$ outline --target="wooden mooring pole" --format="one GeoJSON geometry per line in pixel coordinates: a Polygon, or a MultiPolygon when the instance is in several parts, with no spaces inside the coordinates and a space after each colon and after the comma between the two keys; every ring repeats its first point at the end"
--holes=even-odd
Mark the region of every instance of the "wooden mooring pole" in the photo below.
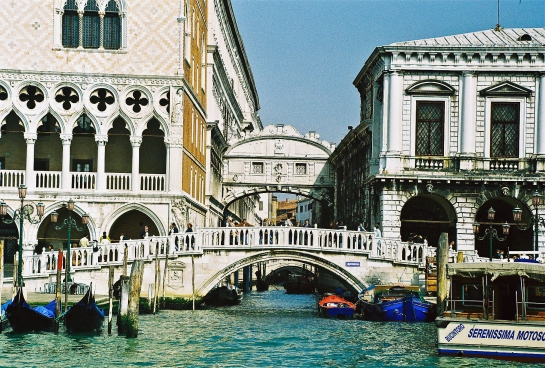
{"type": "Polygon", "coordinates": [[[109,270],[108,286],[109,294],[109,303],[108,324],[108,334],[112,334],[112,324],[113,304],[113,295],[114,289],[113,291],[114,285],[113,287],[114,281],[114,267],[110,265],[109,270]]]}
{"type": "Polygon", "coordinates": [[[129,298],[129,277],[124,275],[120,276],[120,297],[118,311],[117,320],[118,330],[118,334],[125,334],[127,326],[127,318],[129,298]]]}
{"type": "Polygon", "coordinates": [[[64,256],[65,270],[65,276],[64,280],[65,290],[65,297],[64,312],[66,312],[68,307],[68,299],[69,287],[68,283],[69,277],[70,276],[68,270],[69,266],[68,266],[67,262],[71,262],[71,258],[69,253],[67,251],[67,254],[65,258],[64,256]]]}
{"type": "MultiPolygon", "coordinates": [[[[0,240],[0,303],[1,305],[1,300],[3,284],[4,267],[3,256],[4,244],[4,240],[0,240]]],[[[1,330],[1,326],[0,324],[0,328],[1,330]]]]}
{"type": "Polygon", "coordinates": [[[164,268],[164,272],[162,282],[162,308],[165,309],[165,286],[167,275],[168,262],[168,258],[169,252],[170,242],[167,242],[166,251],[165,261],[164,268]]]}
{"type": "Polygon", "coordinates": [[[445,300],[447,296],[448,292],[447,283],[447,272],[446,272],[448,260],[448,253],[449,249],[448,244],[448,233],[441,233],[438,244],[437,251],[437,314],[441,316],[445,309],[445,300]]]}
{"type": "Polygon", "coordinates": [[[195,267],[194,256],[193,253],[191,257],[192,263],[192,310],[195,311],[195,267]]]}
{"type": "Polygon", "coordinates": [[[144,269],[144,260],[136,260],[132,266],[129,284],[129,305],[127,319],[127,323],[126,338],[136,338],[138,335],[138,325],[139,309],[141,288],[144,269]]]}
{"type": "Polygon", "coordinates": [[[155,280],[153,294],[153,306],[152,313],[155,314],[157,310],[157,302],[158,298],[157,297],[159,288],[160,272],[160,267],[158,255],[159,255],[159,246],[158,242],[156,247],[155,254],[155,280]]]}
{"type": "MultiPolygon", "coordinates": [[[[3,254],[4,244],[4,240],[0,240],[0,303],[1,305],[1,300],[3,284],[3,277],[4,273],[3,262],[3,254]]],[[[2,323],[0,323],[0,334],[2,331],[2,323]]]]}
{"type": "Polygon", "coordinates": [[[55,297],[56,303],[55,314],[56,319],[55,321],[54,332],[58,334],[59,328],[59,322],[61,322],[57,319],[60,315],[62,310],[61,298],[62,278],[63,252],[62,249],[58,251],[57,264],[56,282],[55,297]]]}

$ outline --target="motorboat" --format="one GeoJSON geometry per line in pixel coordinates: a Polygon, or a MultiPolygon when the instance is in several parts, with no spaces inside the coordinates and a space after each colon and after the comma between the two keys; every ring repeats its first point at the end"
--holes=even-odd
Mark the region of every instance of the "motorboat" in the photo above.
{"type": "Polygon", "coordinates": [[[337,295],[326,295],[323,299],[319,301],[318,306],[320,316],[326,317],[349,318],[353,318],[355,313],[356,305],[353,303],[337,295]]]}
{"type": "Polygon", "coordinates": [[[418,322],[430,322],[434,320],[435,316],[435,305],[425,300],[418,286],[406,285],[375,285],[362,291],[358,296],[358,304],[364,319],[376,321],[418,322]]]}
{"type": "Polygon", "coordinates": [[[521,262],[476,262],[447,264],[447,274],[451,281],[450,294],[446,301],[445,311],[435,319],[438,334],[438,351],[440,355],[479,357],[545,363],[545,265],[539,263],[521,262]]]}
{"type": "Polygon", "coordinates": [[[202,302],[207,305],[212,306],[226,306],[239,304],[243,294],[241,290],[237,287],[233,285],[218,285],[211,290],[206,296],[202,298],[202,302]]]}

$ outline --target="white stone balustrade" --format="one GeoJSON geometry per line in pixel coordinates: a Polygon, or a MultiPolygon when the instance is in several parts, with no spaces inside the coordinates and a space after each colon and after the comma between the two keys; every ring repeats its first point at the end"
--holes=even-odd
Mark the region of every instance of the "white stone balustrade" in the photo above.
{"type": "MultiPolygon", "coordinates": [[[[205,249],[238,249],[242,248],[259,250],[275,248],[282,249],[303,249],[313,252],[339,252],[362,255],[372,259],[382,259],[388,262],[424,266],[428,248],[426,244],[409,243],[393,238],[375,238],[374,232],[364,232],[330,229],[290,227],[225,227],[223,228],[202,228],[190,233],[179,233],[169,236],[153,236],[146,239],[126,240],[118,243],[98,244],[98,250],[94,250],[93,247],[71,248],[70,257],[72,273],[80,270],[122,265],[126,246],[128,253],[128,264],[139,258],[151,262],[156,256],[161,259],[168,257],[173,259],[187,255],[201,255],[205,249]]],[[[23,276],[56,274],[58,251],[50,252],[46,251],[41,254],[23,257],[23,276]]]]}

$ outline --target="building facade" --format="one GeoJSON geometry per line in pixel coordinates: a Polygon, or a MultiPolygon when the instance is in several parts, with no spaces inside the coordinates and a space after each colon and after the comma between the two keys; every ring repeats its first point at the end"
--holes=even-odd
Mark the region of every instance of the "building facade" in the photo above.
{"type": "Polygon", "coordinates": [[[368,229],[378,222],[384,236],[400,237],[405,241],[413,234],[421,234],[435,247],[441,232],[446,232],[459,250],[476,250],[480,256],[488,256],[492,248],[489,237],[483,237],[483,228],[493,228],[503,238],[501,225],[507,223],[510,231],[505,240],[492,239],[493,249],[517,251],[543,249],[543,226],[538,229],[538,243],[534,244],[534,223],[536,207],[532,205],[532,195],[536,193],[543,195],[545,146],[545,28],[516,29],[498,29],[459,35],[396,43],[376,48],[353,82],[361,97],[360,124],[345,137],[331,158],[337,169],[336,198],[337,217],[348,223],[364,220],[368,229]],[[512,211],[518,208],[522,211],[522,220],[515,223],[512,211]],[[473,233],[473,223],[481,224],[479,235],[473,233]],[[496,218],[488,221],[487,214],[492,207],[496,218]]]}
{"type": "MultiPolygon", "coordinates": [[[[229,142],[224,117],[217,114],[219,99],[215,89],[217,59],[224,64],[229,81],[222,85],[222,95],[233,97],[231,101],[244,115],[239,124],[231,128],[230,134],[240,135],[247,124],[257,127],[257,95],[247,60],[229,1],[184,0],[176,1],[108,0],[33,0],[22,3],[13,1],[4,5],[0,18],[5,28],[0,43],[0,180],[0,197],[8,203],[10,217],[19,206],[17,187],[22,183],[28,187],[28,201],[43,201],[46,207],[44,219],[36,225],[25,222],[23,235],[25,251],[40,251],[42,246],[51,244],[57,249],[66,242],[66,230],[56,230],[47,216],[56,210],[62,220],[70,215],[64,206],[71,197],[76,203],[72,217],[79,221],[84,212],[90,216],[89,226],[72,233],[72,240],[80,238],[88,232],[92,241],[105,231],[114,240],[123,234],[126,239],[139,237],[144,224],[148,226],[150,235],[167,235],[171,221],[182,231],[189,222],[197,226],[215,224],[222,197],[213,173],[219,172],[222,151],[229,142]],[[238,58],[243,59],[244,74],[231,65],[238,58]],[[219,31],[221,22],[232,31],[228,34],[219,31]],[[251,91],[251,98],[242,91],[251,91]]],[[[6,235],[17,233],[15,225],[2,225],[0,232],[6,235]]],[[[12,261],[14,249],[7,248],[6,261],[12,261]]]]}
{"type": "Polygon", "coordinates": [[[209,210],[207,214],[207,226],[216,226],[221,225],[226,213],[238,220],[246,219],[253,224],[259,223],[259,219],[254,215],[259,202],[259,196],[246,196],[225,209],[223,201],[223,190],[222,186],[223,178],[223,155],[229,146],[241,139],[250,131],[259,131],[263,129],[259,116],[256,112],[260,109],[258,96],[249,62],[244,47],[243,40],[238,30],[233,10],[230,1],[224,0],[215,0],[209,3],[209,31],[208,35],[207,88],[210,92],[207,96],[207,116],[209,135],[207,151],[207,165],[209,176],[206,188],[206,202],[209,210]]]}

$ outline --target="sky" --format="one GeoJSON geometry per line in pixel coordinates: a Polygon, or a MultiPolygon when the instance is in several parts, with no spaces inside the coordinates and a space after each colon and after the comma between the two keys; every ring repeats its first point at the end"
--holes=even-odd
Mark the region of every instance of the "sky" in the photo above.
{"type": "MultiPolygon", "coordinates": [[[[348,132],[348,126],[357,126],[359,122],[359,95],[352,83],[375,47],[403,41],[444,36],[493,29],[498,22],[498,0],[231,0],[238,26],[254,78],[261,107],[258,112],[264,126],[271,124],[293,125],[302,135],[312,130],[320,135],[320,139],[338,144],[348,132]]],[[[545,0],[499,0],[500,25],[505,28],[545,27],[545,0]]]]}

